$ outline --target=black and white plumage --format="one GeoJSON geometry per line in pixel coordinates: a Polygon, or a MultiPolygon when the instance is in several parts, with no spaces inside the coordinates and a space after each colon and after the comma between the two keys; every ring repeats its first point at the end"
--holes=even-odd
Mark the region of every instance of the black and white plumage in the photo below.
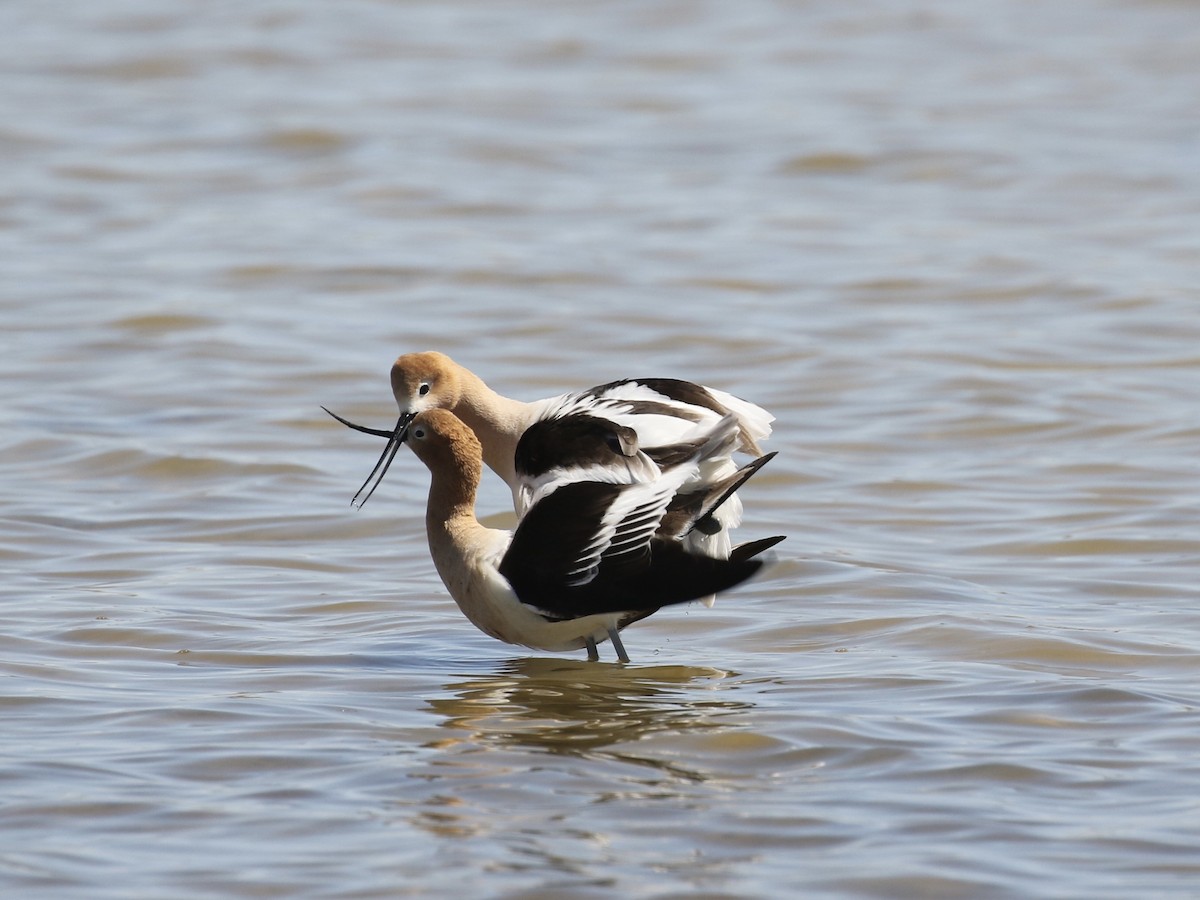
{"type": "Polygon", "coordinates": [[[713,558],[688,549],[684,540],[697,523],[712,515],[758,467],[751,464],[736,485],[715,489],[704,501],[680,506],[681,489],[708,457],[722,452],[736,428],[736,419],[725,417],[685,458],[682,446],[675,449],[676,460],[650,480],[604,480],[552,477],[587,458],[618,454],[631,466],[653,465],[618,426],[595,417],[551,419],[514,453],[519,466],[546,476],[528,495],[528,506],[513,532],[485,528],[474,515],[475,496],[482,470],[482,447],[473,432],[451,412],[437,408],[416,415],[400,436],[432,472],[426,523],[431,554],[441,578],[465,615],[484,632],[506,642],[553,651],[587,648],[591,659],[598,658],[595,644],[610,638],[621,661],[629,661],[618,636],[618,630],[666,605],[681,603],[731,588],[757,573],[765,562],[759,554],[784,538],[774,537],[740,546],[727,558],[713,558]],[[555,442],[555,428],[562,426],[562,441],[555,442]]]}

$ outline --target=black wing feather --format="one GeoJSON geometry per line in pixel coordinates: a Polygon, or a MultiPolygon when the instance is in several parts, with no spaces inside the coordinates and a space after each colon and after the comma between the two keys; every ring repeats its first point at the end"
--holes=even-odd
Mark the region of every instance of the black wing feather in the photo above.
{"type": "Polygon", "coordinates": [[[618,526],[612,542],[600,558],[594,577],[583,581],[577,564],[595,544],[597,525],[625,486],[582,481],[561,487],[535,505],[519,523],[510,546],[498,567],[521,601],[556,619],[571,619],[599,613],[644,612],[721,592],[747,579],[761,568],[763,560],[752,558],[716,559],[689,552],[676,541],[633,539],[658,520],[647,520],[645,509],[634,509],[618,526]]]}
{"type": "Polygon", "coordinates": [[[602,418],[581,413],[567,415],[536,421],[527,428],[519,440],[515,451],[514,464],[517,474],[526,478],[535,478],[557,468],[597,466],[623,462],[626,458],[635,456],[639,450],[636,430],[602,418]]]}

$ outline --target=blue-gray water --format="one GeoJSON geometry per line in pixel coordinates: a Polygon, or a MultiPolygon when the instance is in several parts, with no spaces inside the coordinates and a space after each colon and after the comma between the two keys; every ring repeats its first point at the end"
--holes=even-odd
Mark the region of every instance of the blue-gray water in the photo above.
{"type": "MultiPolygon", "coordinates": [[[[5,401],[0,411],[0,889],[13,897],[823,897],[1106,898],[1194,896],[1200,872],[1200,243],[1200,10],[1186,2],[683,3],[122,2],[0,5],[0,314],[5,401]],[[400,351],[444,349],[508,394],[528,399],[633,374],[691,378],[749,397],[776,412],[775,459],[745,490],[745,538],[787,532],[776,570],[715,606],[669,609],[626,632],[630,667],[520,650],[482,636],[460,616],[434,574],[423,540],[424,469],[406,453],[364,511],[348,505],[380,447],[324,417],[319,404],[379,427],[394,420],[386,369],[400,351]]],[[[490,480],[479,512],[502,521],[508,495],[490,480]]]]}

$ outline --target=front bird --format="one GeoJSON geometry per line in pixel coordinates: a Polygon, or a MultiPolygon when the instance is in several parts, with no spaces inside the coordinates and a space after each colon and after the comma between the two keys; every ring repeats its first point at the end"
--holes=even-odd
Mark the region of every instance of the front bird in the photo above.
{"type": "MultiPolygon", "coordinates": [[[[620,661],[629,662],[618,631],[664,606],[698,599],[733,587],[759,572],[765,561],[758,555],[783,539],[782,535],[739,545],[727,559],[697,553],[686,545],[687,535],[720,507],[759,466],[752,464],[698,500],[694,492],[681,502],[681,489],[708,459],[727,450],[738,423],[728,415],[683,458],[683,451],[652,480],[621,483],[590,480],[548,481],[530,495],[527,510],[512,532],[484,527],[476,518],[475,503],[483,466],[483,450],[473,431],[447,409],[431,409],[417,415],[399,435],[432,473],[426,518],[429,547],[439,575],[463,613],[483,632],[505,642],[551,651],[587,648],[589,659],[599,659],[596,644],[611,639],[620,661]]],[[[630,466],[654,465],[610,422],[592,418],[581,427],[594,433],[585,446],[629,457],[630,466]]],[[[554,446],[553,424],[546,424],[530,439],[554,446]]],[[[526,444],[515,457],[537,455],[546,449],[526,444]]]]}

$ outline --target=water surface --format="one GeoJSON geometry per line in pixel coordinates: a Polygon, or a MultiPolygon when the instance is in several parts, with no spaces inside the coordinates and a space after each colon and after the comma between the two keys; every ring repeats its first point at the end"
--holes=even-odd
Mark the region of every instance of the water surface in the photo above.
{"type": "MultiPolygon", "coordinates": [[[[3,325],[0,690],[0,884],[12,895],[102,898],[311,896],[1190,897],[1200,874],[1200,625],[1197,618],[1200,215],[1200,27],[1188,3],[856,3],[505,3],[178,4],[126,0],[102,4],[6,4],[0,18],[10,46],[0,67],[0,315],[3,325]],[[756,400],[776,413],[775,460],[745,488],[747,538],[786,532],[776,570],[715,606],[669,609],[626,632],[629,667],[510,648],[474,631],[445,596],[423,540],[424,469],[405,454],[365,510],[348,506],[379,446],[323,417],[319,404],[381,427],[394,419],[386,370],[397,353],[430,347],[449,352],[508,395],[529,399],[630,374],[692,378],[756,400]]],[[[507,492],[489,480],[479,512],[504,522],[507,492]]]]}

